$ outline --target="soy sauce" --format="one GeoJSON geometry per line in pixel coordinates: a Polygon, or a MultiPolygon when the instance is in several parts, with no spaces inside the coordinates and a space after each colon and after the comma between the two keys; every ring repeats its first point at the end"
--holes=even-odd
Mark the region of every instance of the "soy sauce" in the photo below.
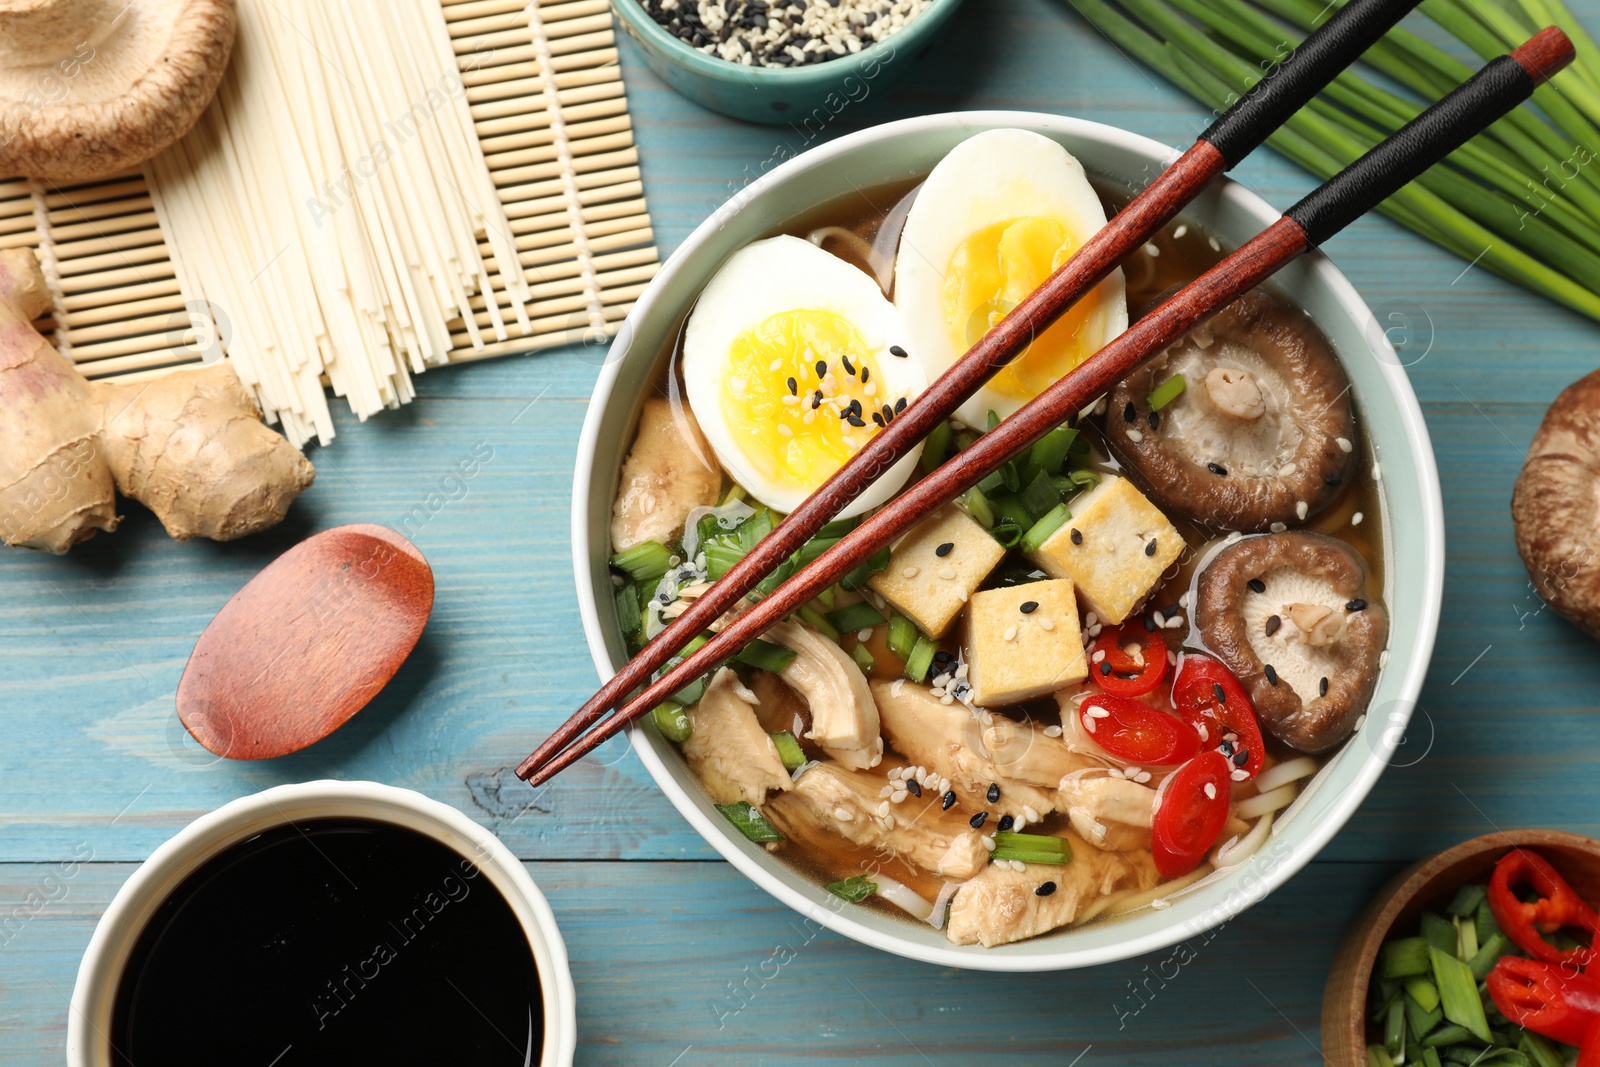
{"type": "Polygon", "coordinates": [[[392,824],[360,819],[317,819],[278,826],[228,848],[193,873],[164,901],[136,943],[120,983],[111,1026],[112,1062],[125,1067],[243,1063],[289,1067],[322,1064],[537,1064],[544,1034],[539,979],[526,935],[507,902],[471,860],[427,836],[392,824]]]}

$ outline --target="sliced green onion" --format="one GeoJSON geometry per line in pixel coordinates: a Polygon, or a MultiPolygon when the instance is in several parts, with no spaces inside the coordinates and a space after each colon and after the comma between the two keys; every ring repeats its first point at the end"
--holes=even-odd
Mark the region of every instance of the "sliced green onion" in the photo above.
{"type": "Polygon", "coordinates": [[[1463,1026],[1452,1024],[1438,1028],[1426,1037],[1421,1039],[1421,1043],[1426,1047],[1438,1048],[1462,1043],[1468,1041],[1473,1035],[1463,1026]]]}
{"type": "Polygon", "coordinates": [[[641,633],[642,625],[642,605],[640,600],[638,586],[630,581],[615,591],[615,602],[618,619],[624,636],[628,641],[636,641],[641,633]]]}
{"type": "Polygon", "coordinates": [[[1419,1040],[1433,1030],[1442,1020],[1442,1012],[1438,1006],[1437,993],[1434,994],[1434,1007],[1425,1009],[1420,1002],[1408,993],[1398,1000],[1403,1004],[1408,1027],[1412,1037],[1419,1040]]]}
{"type": "Polygon", "coordinates": [[[665,546],[655,541],[647,541],[612,556],[610,564],[613,568],[626,572],[635,582],[646,583],[660,579],[670,567],[671,554],[665,546]]]}
{"type": "Polygon", "coordinates": [[[996,846],[991,854],[991,858],[1033,863],[1062,865],[1070,862],[1072,855],[1070,846],[1066,840],[1058,837],[1005,831],[994,833],[996,846]]]}
{"type": "Polygon", "coordinates": [[[903,660],[908,659],[920,635],[917,627],[910,619],[897,613],[891,613],[888,621],[887,644],[890,650],[903,660]]]}
{"type": "Polygon", "coordinates": [[[870,578],[888,567],[891,556],[890,549],[885,547],[839,581],[839,586],[846,591],[858,591],[866,586],[870,578]]]}
{"type": "Polygon", "coordinates": [[[734,659],[741,663],[776,674],[782,672],[796,657],[797,653],[786,647],[757,638],[752,640],[734,659]]]}
{"type": "Polygon", "coordinates": [[[930,473],[943,463],[951,443],[952,433],[951,424],[947,421],[940,421],[930,432],[924,442],[920,460],[921,469],[925,473],[930,473]]]}
{"type": "MultiPolygon", "coordinates": [[[[1020,471],[1014,460],[1006,463],[998,471],[1005,489],[1010,492],[1015,493],[1020,491],[1023,485],[1020,471]]],[[[984,491],[993,493],[989,488],[984,491]]]]}
{"type": "Polygon", "coordinates": [[[1004,548],[1011,548],[1016,546],[1020,541],[1023,534],[1023,527],[1016,523],[1008,521],[996,523],[990,531],[991,536],[1004,548]]]}
{"type": "Polygon", "coordinates": [[[1185,392],[1187,385],[1186,380],[1182,374],[1174,374],[1159,385],[1148,395],[1147,402],[1152,411],[1159,411],[1185,392]]]}
{"type": "Polygon", "coordinates": [[[877,661],[864,642],[858,642],[851,651],[852,658],[864,674],[870,674],[876,666],[877,661]]]}
{"type": "Polygon", "coordinates": [[[808,605],[801,608],[797,613],[804,622],[830,640],[837,642],[841,636],[840,631],[831,624],[827,618],[813,608],[808,605]]]}
{"type": "Polygon", "coordinates": [[[1058,504],[1025,531],[1021,540],[1022,547],[1029,552],[1038,551],[1044,542],[1064,526],[1072,515],[1064,504],[1058,504]]]}
{"type": "Polygon", "coordinates": [[[696,679],[672,695],[671,700],[683,706],[687,706],[698,702],[704,694],[707,683],[707,678],[703,676],[696,679]]]}
{"type": "Polygon", "coordinates": [[[1425,1012],[1432,1012],[1439,1005],[1439,995],[1436,987],[1426,976],[1418,975],[1405,979],[1403,984],[1407,994],[1416,1001],[1419,1007],[1425,1012]]]}
{"type": "Polygon", "coordinates": [[[780,759],[786,769],[793,771],[804,765],[808,760],[798,741],[792,732],[782,731],[769,735],[774,744],[780,759]]]}
{"type": "Polygon", "coordinates": [[[986,495],[978,487],[974,486],[966,491],[960,501],[962,506],[974,520],[986,527],[992,527],[995,523],[995,516],[986,495]]]}
{"type": "Polygon", "coordinates": [[[1402,978],[1414,975],[1426,975],[1430,970],[1429,945],[1425,938],[1418,936],[1390,940],[1382,946],[1380,962],[1383,976],[1387,978],[1402,978]]]}
{"type": "Polygon", "coordinates": [[[986,494],[991,494],[1005,488],[1005,478],[1000,470],[995,470],[984,477],[976,484],[976,488],[986,494]]]}
{"type": "Polygon", "coordinates": [[[775,525],[772,513],[768,508],[761,508],[745,518],[733,531],[737,536],[739,545],[747,553],[769,534],[775,525]]]}
{"type": "Polygon", "coordinates": [[[1430,946],[1429,950],[1435,982],[1438,989],[1445,1018],[1465,1028],[1474,1036],[1485,1042],[1492,1040],[1477,985],[1469,966],[1448,952],[1430,946]]]}
{"type": "Polygon", "coordinates": [[[1486,897],[1486,886],[1478,884],[1461,885],[1445,910],[1450,917],[1465,917],[1474,915],[1478,906],[1486,897]]]}
{"type": "Polygon", "coordinates": [[[1565,1060],[1551,1041],[1543,1036],[1530,1031],[1524,1030],[1519,1038],[1518,1049],[1526,1055],[1535,1067],[1565,1067],[1565,1060]]]}
{"type": "Polygon", "coordinates": [[[1420,917],[1420,926],[1421,934],[1431,947],[1454,954],[1457,946],[1457,935],[1453,923],[1430,911],[1424,911],[1420,917]]]}
{"type": "Polygon", "coordinates": [[[1390,1006],[1384,1021],[1384,1047],[1392,1057],[1403,1056],[1405,1044],[1405,1036],[1406,1018],[1404,1008],[1404,999],[1402,998],[1390,1006]]]}
{"type": "Polygon", "coordinates": [[[826,538],[841,538],[854,530],[861,521],[859,517],[850,517],[852,518],[836,519],[831,521],[826,524],[818,531],[816,536],[826,538]]]}
{"type": "Polygon", "coordinates": [[[1025,528],[1031,525],[1037,517],[1024,506],[1017,495],[1006,490],[1002,489],[989,496],[990,507],[997,523],[1002,521],[1015,523],[1025,528]]]}
{"type": "Polygon", "coordinates": [[[1501,933],[1494,933],[1480,947],[1477,953],[1470,959],[1469,964],[1474,980],[1480,982],[1484,981],[1499,959],[1513,950],[1509,942],[1501,933]]]}
{"type": "Polygon", "coordinates": [[[877,889],[876,883],[864,875],[859,875],[826,885],[827,892],[853,903],[858,903],[874,895],[877,889]]]}
{"type": "Polygon", "coordinates": [[[994,430],[1002,421],[1000,416],[992,409],[987,412],[986,419],[986,432],[994,430]]]}
{"type": "Polygon", "coordinates": [[[744,800],[724,805],[715,805],[716,809],[736,827],[750,841],[760,843],[785,840],[783,835],[765,818],[761,812],[744,800]]]}
{"type": "Polygon", "coordinates": [[[1061,503],[1061,497],[1047,472],[1041,471],[1028,485],[1019,498],[1022,505],[1032,515],[1043,516],[1061,503]]]}
{"type": "Polygon", "coordinates": [[[758,599],[769,595],[791,576],[796,568],[793,558],[785,560],[755,587],[751,595],[758,599]]]}
{"type": "Polygon", "coordinates": [[[814,598],[813,604],[820,605],[819,609],[825,612],[833,610],[836,600],[836,587],[831,586],[824,589],[814,598]]]}
{"type": "Polygon", "coordinates": [[[1374,1044],[1367,1047],[1367,1061],[1368,1067],[1395,1067],[1394,1061],[1383,1045],[1374,1044]]]}
{"type": "Polygon", "coordinates": [[[924,681],[938,647],[937,642],[919,635],[916,640],[906,660],[904,671],[905,676],[916,682],[920,683],[924,681]]]}
{"type": "Polygon", "coordinates": [[[1423,1047],[1421,1051],[1421,1061],[1425,1067],[1443,1067],[1438,1051],[1434,1048],[1430,1047],[1423,1047]]]}
{"type": "Polygon", "coordinates": [[[839,539],[835,537],[825,537],[820,535],[808,539],[794,554],[793,559],[797,566],[803,567],[837,544],[839,539]]]}
{"type": "Polygon", "coordinates": [[[701,550],[704,554],[708,578],[714,581],[722,578],[747,553],[738,546],[735,538],[718,536],[703,542],[701,550]]]}
{"type": "Polygon", "coordinates": [[[1503,934],[1486,898],[1478,904],[1475,914],[1475,927],[1480,946],[1487,944],[1494,936],[1503,934]]]}
{"type": "Polygon", "coordinates": [[[1078,436],[1078,430],[1065,426],[1059,426],[1044,435],[1031,446],[1028,456],[1029,464],[1049,473],[1059,472],[1068,457],[1072,445],[1078,436]]]}
{"type": "Polygon", "coordinates": [[[886,621],[885,616],[869,602],[863,601],[845,606],[828,613],[828,619],[839,631],[848,633],[878,626],[886,621]]]}
{"type": "Polygon", "coordinates": [[[725,505],[732,502],[745,500],[746,495],[746,491],[743,486],[735,482],[731,484],[728,490],[721,499],[720,504],[725,505]]]}
{"type": "Polygon", "coordinates": [[[659,732],[669,740],[680,743],[689,739],[692,734],[692,726],[683,706],[673,701],[667,701],[657,706],[652,712],[652,718],[659,732]]]}
{"type": "Polygon", "coordinates": [[[1470,919],[1464,922],[1460,918],[1452,920],[1455,928],[1456,942],[1454,949],[1456,957],[1464,962],[1469,962],[1475,956],[1479,949],[1474,922],[1470,919]]]}

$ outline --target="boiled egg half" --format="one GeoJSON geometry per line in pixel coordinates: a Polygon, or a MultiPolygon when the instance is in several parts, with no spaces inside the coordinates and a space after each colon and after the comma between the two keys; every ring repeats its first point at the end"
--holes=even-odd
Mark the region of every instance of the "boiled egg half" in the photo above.
{"type": "MultiPolygon", "coordinates": [[[[1020,129],[998,129],[974,135],[953,149],[935,166],[918,193],[904,224],[895,264],[895,303],[912,334],[910,350],[930,381],[938,377],[1107,223],[1104,209],[1081,164],[1053,139],[1020,129]]],[[[1005,418],[1127,328],[1127,308],[1121,270],[1113,272],[960,407],[958,417],[969,426],[984,430],[989,410],[1005,418]]]]}
{"type": "MultiPolygon", "coordinates": [[[[690,407],[723,467],[752,497],[781,513],[791,512],[908,404],[925,386],[923,367],[907,355],[907,332],[896,310],[869,275],[807,241],[788,235],[755,242],[734,254],[705,287],[686,325],[681,363],[690,407]]],[[[883,503],[908,479],[921,447],[897,462],[839,514],[850,517],[883,503]]]]}

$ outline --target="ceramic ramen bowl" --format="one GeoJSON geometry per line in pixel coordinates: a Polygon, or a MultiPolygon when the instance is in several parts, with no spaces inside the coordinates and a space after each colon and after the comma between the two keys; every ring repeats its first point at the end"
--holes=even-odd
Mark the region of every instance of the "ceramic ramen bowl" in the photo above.
{"type": "MultiPolygon", "coordinates": [[[[1182,941],[1231,918],[1266,896],[1311,860],[1347,821],[1393,758],[1424,680],[1440,613],[1444,554],[1443,514],[1437,471],[1424,421],[1404,369],[1369,307],[1328,259],[1313,253],[1287,266],[1271,285],[1279,295],[1308,312],[1334,347],[1350,379],[1364,433],[1381,467],[1384,597],[1391,614],[1390,653],[1361,730],[1332,755],[1275,824],[1269,841],[1248,860],[1175,893],[1163,910],[1146,909],[996,948],[954,945],[926,923],[844,903],[804,874],[747,840],[716,811],[673,744],[649,728],[637,728],[633,740],[642,761],[665,794],[702,836],[750,880],[792,908],[841,934],[892,953],[941,965],[1000,971],[1045,971],[1095,965],[1139,955],[1182,941]]],[[[702,288],[732,252],[832,200],[925,174],[954,146],[975,133],[1004,126],[1028,129],[1060,141],[1101,183],[1133,193],[1178,156],[1169,146],[1110,126],[1046,114],[995,111],[935,115],[887,124],[840,138],[789,160],[746,188],[695,230],[663,267],[626,321],[599,376],[581,437],[574,483],[573,544],[580,607],[589,646],[600,676],[609,678],[626,659],[608,570],[610,513],[620,465],[640,402],[650,393],[661,355],[702,288]]],[[[1239,246],[1279,217],[1279,211],[1238,184],[1223,180],[1196,199],[1182,215],[1230,248],[1239,246]]]]}

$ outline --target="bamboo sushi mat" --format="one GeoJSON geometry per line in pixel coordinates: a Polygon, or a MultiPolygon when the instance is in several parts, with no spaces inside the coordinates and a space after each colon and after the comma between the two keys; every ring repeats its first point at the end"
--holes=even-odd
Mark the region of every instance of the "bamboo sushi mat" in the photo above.
{"type": "MultiPolygon", "coordinates": [[[[539,19],[529,19],[527,0],[441,0],[474,126],[532,291],[532,333],[472,348],[462,318],[450,323],[452,362],[518,353],[610,336],[656,271],[659,262],[643,192],[607,0],[537,0],[539,19]],[[539,53],[549,56],[549,71],[540,70],[539,53]]],[[[26,179],[0,180],[0,248],[35,247],[60,277],[53,336],[87,378],[139,379],[200,362],[208,339],[195,335],[143,174],[135,172],[65,189],[26,179]]],[[[491,319],[480,294],[472,303],[480,325],[491,319]]],[[[480,239],[480,251],[492,263],[490,244],[480,239]]]]}

